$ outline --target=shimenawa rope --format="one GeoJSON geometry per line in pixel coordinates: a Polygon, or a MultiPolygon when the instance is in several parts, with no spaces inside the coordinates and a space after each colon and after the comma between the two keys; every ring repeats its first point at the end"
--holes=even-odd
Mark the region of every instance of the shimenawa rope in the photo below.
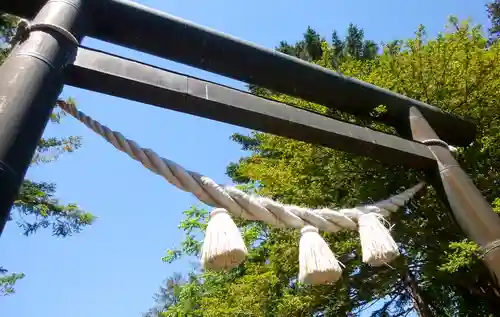
{"type": "Polygon", "coordinates": [[[206,269],[229,269],[243,262],[247,251],[240,233],[228,213],[244,219],[263,221],[273,226],[285,228],[303,228],[300,244],[299,279],[304,282],[316,284],[334,282],[341,276],[341,269],[337,260],[317,230],[335,232],[345,229],[360,231],[360,237],[363,248],[363,260],[370,265],[377,266],[387,263],[399,255],[398,247],[381,221],[383,217],[403,206],[424,186],[422,182],[401,193],[379,202],[347,209],[335,210],[327,208],[313,209],[283,204],[264,197],[250,195],[233,187],[221,186],[208,177],[185,169],[176,163],[160,156],[150,149],[141,148],[137,143],[124,137],[121,133],[112,130],[82,113],[72,104],[59,100],[58,104],[60,108],[67,112],[105,139],[120,151],[124,152],[153,172],[162,176],[173,185],[184,191],[190,192],[207,205],[217,207],[211,214],[205,237],[202,253],[202,261],[206,269]]]}

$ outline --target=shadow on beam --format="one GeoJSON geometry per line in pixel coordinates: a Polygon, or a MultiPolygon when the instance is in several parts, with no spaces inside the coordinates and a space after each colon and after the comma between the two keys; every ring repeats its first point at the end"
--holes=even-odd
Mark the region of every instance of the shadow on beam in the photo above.
{"type": "Polygon", "coordinates": [[[266,99],[241,91],[209,82],[164,70],[159,68],[105,53],[80,47],[74,65],[67,68],[66,83],[73,86],[128,99],[227,123],[329,147],[359,155],[370,157],[387,164],[400,165],[420,169],[435,166],[434,158],[425,145],[351,124],[332,119],[325,116],[266,99]]]}
{"type": "MultiPolygon", "coordinates": [[[[407,120],[408,109],[413,106],[417,107],[442,140],[454,145],[465,146],[471,143],[475,137],[476,129],[473,123],[444,112],[437,108],[410,98],[334,72],[275,51],[252,44],[127,0],[97,0],[94,15],[94,27],[89,36],[179,62],[239,80],[271,89],[356,115],[367,116],[376,107],[382,104],[387,106],[388,112],[382,121],[396,127],[401,120],[407,120]]],[[[6,0],[0,3],[0,10],[31,18],[45,0],[35,0],[13,1],[6,0]]]]}

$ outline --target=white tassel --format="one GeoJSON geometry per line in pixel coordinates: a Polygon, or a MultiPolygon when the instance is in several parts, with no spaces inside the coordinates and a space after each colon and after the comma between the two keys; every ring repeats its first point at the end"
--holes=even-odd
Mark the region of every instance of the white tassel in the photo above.
{"type": "Polygon", "coordinates": [[[218,270],[225,270],[233,268],[237,266],[244,261],[247,254],[247,250],[239,230],[226,210],[222,208],[216,208],[210,214],[210,219],[206,231],[202,250],[201,261],[205,269],[218,270]]]}
{"type": "Polygon", "coordinates": [[[389,229],[385,227],[382,221],[388,222],[381,215],[374,213],[366,213],[368,214],[361,215],[358,220],[359,232],[362,250],[362,258],[363,262],[375,267],[387,264],[400,255],[398,247],[394,240],[390,234],[389,229]]]}
{"type": "Polygon", "coordinates": [[[299,247],[299,281],[309,284],[321,284],[334,283],[341,277],[342,271],[339,261],[337,260],[327,244],[319,234],[318,229],[312,226],[305,226],[301,231],[301,237],[299,247]]]}

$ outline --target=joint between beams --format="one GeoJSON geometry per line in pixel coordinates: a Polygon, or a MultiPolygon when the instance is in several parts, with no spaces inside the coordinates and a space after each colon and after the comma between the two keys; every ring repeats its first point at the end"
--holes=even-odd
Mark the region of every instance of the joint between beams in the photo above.
{"type": "Polygon", "coordinates": [[[80,44],[79,42],[73,34],[69,31],[57,25],[51,23],[47,23],[41,22],[40,23],[30,24],[29,23],[27,32],[35,31],[33,30],[38,30],[42,31],[45,29],[49,29],[54,31],[58,33],[64,37],[72,43],[78,46],[80,44]]]}
{"type": "MultiPolygon", "coordinates": [[[[11,42],[11,46],[15,46],[16,44],[21,43],[28,39],[30,33],[37,30],[42,32],[46,29],[49,29],[61,35],[66,39],[76,46],[79,46],[79,42],[73,34],[67,30],[57,25],[50,23],[45,23],[43,22],[31,24],[28,20],[22,19],[18,24],[16,33],[11,42]]],[[[37,59],[43,62],[53,69],[55,68],[53,64],[46,58],[42,55],[37,52],[26,52],[21,50],[15,56],[29,56],[37,59]]],[[[76,51],[68,57],[66,63],[69,63],[73,61],[76,55],[76,51]]]]}
{"type": "Polygon", "coordinates": [[[481,255],[482,258],[486,257],[487,254],[493,251],[500,249],[500,239],[497,239],[486,244],[485,246],[481,247],[482,254],[481,255]]]}
{"type": "Polygon", "coordinates": [[[457,150],[458,149],[454,147],[449,145],[444,141],[440,139],[428,139],[420,141],[421,143],[426,145],[429,146],[436,145],[441,146],[448,149],[451,152],[456,152],[457,150]]]}
{"type": "MultiPolygon", "coordinates": [[[[77,46],[80,44],[76,37],[69,31],[62,27],[51,23],[40,22],[36,23],[32,23],[25,19],[21,19],[18,24],[16,34],[13,39],[11,44],[13,46],[19,42],[22,42],[28,38],[29,33],[36,30],[43,31],[45,29],[49,29],[56,32],[61,35],[73,44],[77,46]]],[[[51,1],[54,2],[64,2],[70,4],[70,2],[64,1],[51,1]]],[[[74,4],[71,6],[75,7],[74,4]]]]}
{"type": "Polygon", "coordinates": [[[440,145],[444,147],[449,148],[449,146],[445,141],[438,139],[425,139],[427,140],[422,140],[421,143],[422,143],[429,146],[430,145],[440,145]]]}

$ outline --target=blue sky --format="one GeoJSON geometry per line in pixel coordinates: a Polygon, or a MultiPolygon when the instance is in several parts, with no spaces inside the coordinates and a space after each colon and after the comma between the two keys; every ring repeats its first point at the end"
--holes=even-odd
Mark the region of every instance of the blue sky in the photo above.
{"type": "MultiPolygon", "coordinates": [[[[64,156],[55,163],[32,167],[27,174],[31,179],[55,182],[58,186],[58,197],[65,202],[75,202],[99,217],[95,224],[78,235],[65,239],[58,239],[43,231],[31,237],[23,237],[14,223],[8,225],[0,240],[0,263],[9,270],[26,273],[26,278],[17,284],[17,295],[0,298],[2,316],[84,317],[95,316],[136,317],[153,305],[152,296],[163,279],[175,272],[184,272],[191,266],[187,260],[168,265],[161,262],[165,250],[178,244],[183,234],[176,228],[182,217],[182,211],[196,203],[196,199],[174,187],[115,149],[74,119],[67,117],[60,126],[49,125],[45,135],[69,136],[78,135],[83,137],[83,147],[78,152],[64,156]]],[[[329,40],[333,28],[343,33],[351,21],[364,29],[367,38],[381,42],[410,37],[419,24],[425,24],[431,36],[442,30],[450,14],[482,24],[488,23],[483,0],[417,0],[407,1],[385,0],[380,1],[260,0],[249,1],[141,0],[140,3],[264,46],[272,48],[282,40],[292,42],[299,39],[309,24],[329,40]]],[[[63,94],[75,98],[80,109],[109,127],[189,169],[203,173],[220,183],[231,183],[224,174],[226,165],[246,154],[228,138],[233,132],[247,132],[240,128],[113,97],[66,87],[63,94]]],[[[85,39],[85,45],[243,89],[243,84],[181,65],[91,39],[85,39]]]]}

